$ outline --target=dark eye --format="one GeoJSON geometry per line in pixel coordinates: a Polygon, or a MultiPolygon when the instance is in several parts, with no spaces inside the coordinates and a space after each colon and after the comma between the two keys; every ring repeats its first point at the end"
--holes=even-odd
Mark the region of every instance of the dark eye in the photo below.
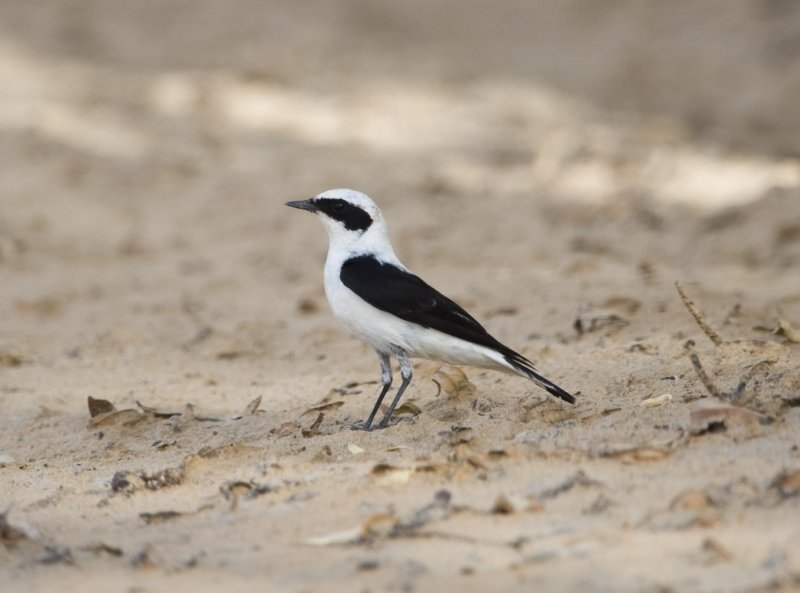
{"type": "Polygon", "coordinates": [[[337,201],[332,204],[331,208],[334,213],[340,213],[344,211],[345,207],[345,203],[341,201],[337,201]]]}

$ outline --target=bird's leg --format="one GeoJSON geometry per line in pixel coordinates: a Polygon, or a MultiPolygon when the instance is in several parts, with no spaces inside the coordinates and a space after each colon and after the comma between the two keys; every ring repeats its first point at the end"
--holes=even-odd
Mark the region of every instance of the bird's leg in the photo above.
{"type": "Polygon", "coordinates": [[[392,383],[392,372],[390,358],[388,354],[376,350],[378,356],[381,368],[381,382],[383,386],[379,396],[368,418],[365,422],[351,425],[351,429],[356,430],[372,431],[371,426],[375,416],[382,402],[392,383]]]}
{"type": "Polygon", "coordinates": [[[411,364],[403,350],[397,349],[395,353],[399,363],[402,382],[388,410],[378,425],[379,429],[387,427],[391,417],[404,392],[411,381],[413,373],[411,364]]]}

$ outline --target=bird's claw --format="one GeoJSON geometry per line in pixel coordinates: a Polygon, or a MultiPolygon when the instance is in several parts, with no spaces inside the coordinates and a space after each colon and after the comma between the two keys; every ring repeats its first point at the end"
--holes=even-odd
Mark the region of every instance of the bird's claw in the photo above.
{"type": "Polygon", "coordinates": [[[349,425],[349,428],[354,431],[363,431],[370,432],[375,429],[373,426],[369,425],[365,422],[358,422],[349,425]]]}

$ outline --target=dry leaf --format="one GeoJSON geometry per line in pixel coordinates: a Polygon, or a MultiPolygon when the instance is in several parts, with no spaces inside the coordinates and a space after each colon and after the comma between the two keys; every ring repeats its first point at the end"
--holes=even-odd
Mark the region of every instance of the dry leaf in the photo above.
{"type": "Polygon", "coordinates": [[[522,512],[537,512],[543,510],[544,506],[542,502],[534,497],[518,495],[506,495],[500,494],[493,504],[490,511],[493,514],[512,514],[522,512]]]}
{"type": "Polygon", "coordinates": [[[112,478],[111,483],[111,488],[113,492],[121,492],[131,493],[143,487],[152,490],[156,490],[177,485],[181,483],[184,479],[186,474],[186,464],[185,462],[178,466],[167,468],[153,472],[149,472],[143,471],[135,472],[124,470],[117,471],[112,478]]]}
{"type": "Polygon", "coordinates": [[[89,424],[94,427],[118,425],[125,425],[127,426],[135,424],[147,417],[136,409],[124,409],[122,410],[115,410],[105,413],[101,413],[94,417],[90,418],[89,424]]]}
{"type": "Polygon", "coordinates": [[[339,400],[318,405],[310,408],[305,411],[301,414],[301,417],[305,416],[309,414],[319,412],[332,410],[337,409],[344,405],[346,402],[339,400]]]}
{"type": "Polygon", "coordinates": [[[348,443],[347,448],[351,454],[356,455],[360,455],[364,453],[365,451],[364,449],[354,443],[348,443]]]}
{"type": "Polygon", "coordinates": [[[159,523],[174,519],[188,514],[183,512],[168,510],[170,511],[162,511],[150,513],[148,512],[139,513],[140,518],[147,524],[159,523]]]}
{"type": "Polygon", "coordinates": [[[320,546],[343,545],[360,543],[366,540],[377,538],[384,538],[390,536],[397,524],[397,520],[393,515],[384,513],[377,513],[369,516],[360,526],[349,529],[313,537],[306,539],[304,543],[308,545],[320,546]]]}
{"type": "Polygon", "coordinates": [[[687,490],[678,494],[670,503],[670,509],[675,510],[702,511],[709,509],[712,505],[712,501],[708,493],[702,490],[687,490]]]}
{"type": "Polygon", "coordinates": [[[787,321],[783,319],[778,319],[778,326],[774,333],[783,336],[793,343],[800,343],[800,333],[787,321]]]}
{"type": "Polygon", "coordinates": [[[663,405],[673,400],[673,395],[666,393],[659,396],[649,398],[642,401],[638,404],[642,407],[654,407],[663,405]]]}
{"type": "Polygon", "coordinates": [[[262,396],[258,396],[248,404],[241,414],[235,415],[230,418],[233,420],[239,420],[247,416],[252,416],[257,412],[262,400],[262,396]]]}
{"type": "Polygon", "coordinates": [[[377,513],[368,517],[362,526],[362,531],[365,537],[386,537],[390,535],[397,524],[397,519],[394,515],[386,513],[377,513]]]}
{"type": "Polygon", "coordinates": [[[363,537],[361,527],[357,526],[350,529],[307,538],[303,543],[314,546],[323,546],[342,545],[360,543],[363,537]]]}
{"type": "Polygon", "coordinates": [[[151,513],[147,512],[140,513],[139,516],[147,524],[159,523],[186,516],[194,515],[206,510],[212,508],[212,505],[206,504],[195,510],[189,511],[178,511],[170,510],[154,512],[151,513]]]}
{"type": "Polygon", "coordinates": [[[122,549],[102,542],[96,542],[83,547],[80,549],[92,552],[96,555],[106,554],[117,557],[121,557],[123,553],[122,549]]]}
{"type": "Polygon", "coordinates": [[[664,459],[671,454],[671,450],[664,448],[649,446],[636,446],[622,445],[624,446],[609,447],[598,453],[598,457],[605,457],[618,459],[622,461],[634,461],[638,462],[647,461],[656,461],[664,459]]]}
{"type": "Polygon", "coordinates": [[[318,430],[321,425],[324,419],[324,412],[319,412],[314,422],[310,425],[308,429],[304,429],[300,432],[304,438],[309,438],[323,434],[318,430]]]}
{"type": "Polygon", "coordinates": [[[93,418],[101,414],[106,414],[116,410],[115,406],[110,401],[102,399],[97,399],[89,395],[87,399],[90,418],[93,418]]]}
{"type": "Polygon", "coordinates": [[[762,433],[763,427],[771,421],[768,417],[753,411],[716,400],[705,400],[697,403],[690,413],[690,434],[698,435],[710,432],[725,431],[735,437],[744,438],[750,438],[762,433]]]}
{"type": "Polygon", "coordinates": [[[314,431],[316,431],[322,423],[324,419],[324,413],[320,411],[313,423],[310,425],[309,430],[314,431]]]}
{"type": "Polygon", "coordinates": [[[262,397],[258,395],[258,397],[251,401],[246,407],[241,416],[247,416],[254,415],[257,411],[262,401],[262,397]]]}
{"type": "Polygon", "coordinates": [[[417,416],[421,413],[421,409],[418,406],[411,402],[405,402],[397,408],[394,412],[394,416],[398,416],[402,414],[409,414],[413,416],[417,416]]]}
{"type": "Polygon", "coordinates": [[[412,448],[411,446],[407,445],[396,445],[386,449],[386,452],[397,452],[403,450],[411,450],[412,448]]]}
{"type": "Polygon", "coordinates": [[[143,481],[146,488],[150,490],[157,490],[162,488],[174,486],[179,484],[184,480],[186,473],[185,464],[175,467],[167,468],[154,472],[143,472],[139,475],[143,481]]]}
{"type": "Polygon", "coordinates": [[[254,481],[235,480],[224,483],[220,488],[220,492],[226,500],[238,498],[241,495],[245,495],[245,498],[253,498],[275,491],[275,487],[269,484],[260,484],[254,481]]]}
{"type": "Polygon", "coordinates": [[[177,411],[167,410],[150,407],[143,404],[137,400],[136,403],[143,412],[158,418],[168,418],[181,415],[181,412],[177,411]]]}
{"type": "Polygon", "coordinates": [[[777,492],[781,498],[787,498],[797,496],[800,492],[800,469],[793,472],[783,472],[777,475],[771,482],[769,487],[777,492]]]}
{"type": "Polygon", "coordinates": [[[661,460],[670,455],[671,451],[649,447],[640,447],[618,454],[618,457],[635,461],[656,461],[661,460]]]}
{"type": "Polygon", "coordinates": [[[498,460],[502,458],[510,457],[510,453],[504,449],[492,449],[487,452],[487,457],[491,460],[498,460]]]}
{"type": "Polygon", "coordinates": [[[435,372],[432,380],[438,386],[437,397],[442,392],[448,397],[455,397],[464,393],[468,393],[474,389],[474,385],[470,382],[468,378],[460,368],[448,365],[444,365],[435,372]]]}
{"type": "Polygon", "coordinates": [[[277,434],[279,439],[280,438],[288,436],[298,431],[300,427],[298,423],[292,421],[288,421],[281,424],[277,434]]]}
{"type": "Polygon", "coordinates": [[[381,463],[374,466],[371,472],[376,477],[376,481],[381,485],[400,484],[407,483],[416,470],[410,467],[399,467],[384,463],[381,463]]]}

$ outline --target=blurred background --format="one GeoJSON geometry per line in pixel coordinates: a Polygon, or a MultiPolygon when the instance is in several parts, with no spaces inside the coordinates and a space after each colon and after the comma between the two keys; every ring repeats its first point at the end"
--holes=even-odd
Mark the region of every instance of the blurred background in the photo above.
{"type": "Polygon", "coordinates": [[[797,495],[797,345],[800,322],[800,13],[799,0],[135,0],[0,0],[0,500],[0,549],[28,537],[0,559],[0,572],[38,581],[37,591],[177,590],[251,590],[253,574],[283,591],[354,590],[458,590],[797,591],[800,560],[797,528],[785,520],[797,495]],[[368,415],[378,368],[370,348],[344,335],[327,310],[321,276],[328,238],[313,217],[283,205],[337,186],[369,193],[382,207],[397,254],[408,267],[472,312],[495,336],[537,362],[543,373],[580,397],[578,406],[562,406],[519,378],[465,368],[475,391],[438,397],[435,363],[419,362],[406,397],[422,413],[387,431],[355,434],[345,428],[368,415]],[[708,436],[689,437],[695,401],[707,395],[685,351],[691,341],[718,389],[743,391],[777,422],[750,416],[741,442],[707,423],[708,436]],[[455,509],[487,509],[512,516],[467,512],[449,520],[454,537],[427,539],[368,538],[374,516],[435,517],[452,489],[455,509]],[[319,548],[310,566],[308,538],[355,527],[368,545],[319,548]],[[674,290],[677,279],[727,344],[706,341],[674,290]],[[142,470],[165,492],[117,492],[118,485],[142,470]],[[89,395],[119,410],[89,420],[89,395]],[[378,466],[397,469],[411,482],[381,483],[378,466]],[[433,468],[459,467],[446,475],[412,469],[427,458],[433,468]],[[185,480],[173,489],[169,472],[188,467],[185,480]]]}
{"type": "Polygon", "coordinates": [[[277,325],[283,299],[321,301],[321,289],[277,287],[277,282],[316,281],[326,244],[321,232],[281,205],[333,187],[351,186],[372,194],[385,209],[399,252],[416,266],[462,265],[476,260],[512,268],[534,260],[575,263],[568,258],[609,253],[637,264],[649,257],[682,269],[707,257],[751,265],[794,266],[798,259],[797,189],[800,179],[800,4],[787,0],[645,2],[629,0],[503,0],[414,0],[390,3],[361,0],[279,1],[146,0],[121,4],[94,0],[2,1],[0,8],[0,270],[7,279],[1,304],[4,319],[16,316],[29,336],[33,320],[54,319],[80,300],[88,307],[74,321],[117,317],[120,298],[139,295],[128,308],[149,320],[150,340],[171,323],[148,313],[185,306],[175,293],[214,294],[218,317],[247,300],[271,303],[238,319],[267,315],[277,325]],[[486,249],[494,240],[524,240],[524,249],[486,249]]]}

